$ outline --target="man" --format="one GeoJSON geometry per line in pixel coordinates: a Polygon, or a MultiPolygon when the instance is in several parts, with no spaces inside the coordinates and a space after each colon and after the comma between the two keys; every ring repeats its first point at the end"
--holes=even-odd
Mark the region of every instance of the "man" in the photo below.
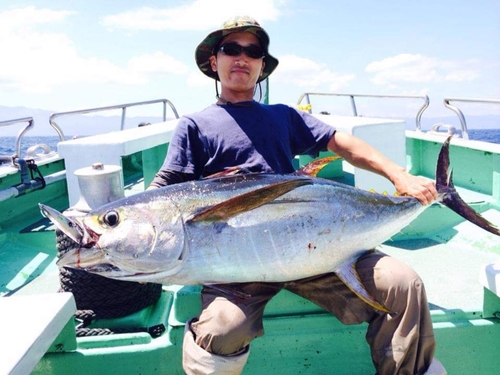
{"type": "MultiPolygon", "coordinates": [[[[310,115],[284,105],[264,105],[253,101],[256,84],[269,76],[278,65],[278,61],[268,51],[269,37],[262,27],[250,17],[237,17],[226,22],[222,28],[211,33],[201,42],[196,51],[196,60],[201,72],[210,77],[221,83],[221,92],[216,103],[202,111],[182,118],[173,134],[164,164],[149,188],[206,177],[229,167],[237,166],[248,172],[288,173],[293,171],[292,160],[298,154],[314,154],[327,149],[339,155],[352,164],[379,174],[389,179],[400,194],[413,195],[423,204],[430,204],[438,195],[432,181],[411,175],[363,141],[347,134],[339,132],[310,115]]],[[[376,299],[396,314],[390,316],[377,311],[356,297],[333,273],[285,283],[245,283],[202,288],[202,311],[199,316],[187,323],[183,349],[183,367],[187,374],[240,374],[248,358],[251,339],[263,335],[262,316],[266,303],[283,288],[287,289],[312,301],[333,314],[345,324],[368,322],[367,340],[371,348],[372,359],[378,374],[446,374],[444,369],[434,358],[435,341],[425,291],[421,280],[409,267],[394,259],[381,253],[375,252],[361,258],[356,266],[366,288],[376,299]],[[248,296],[242,300],[242,293],[248,296]]]]}

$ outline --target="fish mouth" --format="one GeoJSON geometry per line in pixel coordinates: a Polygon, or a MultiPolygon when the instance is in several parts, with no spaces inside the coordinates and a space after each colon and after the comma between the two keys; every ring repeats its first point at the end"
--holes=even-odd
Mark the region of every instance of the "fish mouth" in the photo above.
{"type": "Polygon", "coordinates": [[[112,278],[117,280],[130,281],[141,281],[143,278],[145,283],[152,274],[145,272],[132,272],[128,270],[125,270],[114,264],[109,263],[104,257],[103,251],[95,252],[90,257],[87,249],[83,252],[79,249],[75,249],[67,252],[57,261],[57,266],[66,268],[77,269],[108,278],[112,278]],[[84,257],[81,253],[85,253],[84,257]]]}
{"type": "Polygon", "coordinates": [[[110,269],[115,266],[108,263],[106,260],[104,252],[99,249],[95,248],[93,249],[87,248],[83,250],[79,247],[67,251],[58,259],[57,264],[60,267],[64,267],[77,268],[85,270],[90,270],[94,268],[97,270],[110,269]]]}
{"type": "Polygon", "coordinates": [[[43,204],[39,203],[40,210],[43,216],[49,219],[55,226],[76,243],[80,245],[84,236],[84,230],[76,221],[69,218],[64,215],[58,211],[50,207],[43,204]]]}
{"type": "Polygon", "coordinates": [[[77,244],[81,247],[85,248],[89,248],[93,246],[97,246],[100,235],[89,227],[82,221],[67,217],[58,211],[48,206],[41,204],[39,204],[40,209],[43,216],[48,218],[54,225],[77,244]]]}
{"type": "Polygon", "coordinates": [[[85,271],[97,274],[104,274],[122,273],[122,271],[120,268],[113,265],[109,263],[103,263],[84,268],[85,271]]]}
{"type": "Polygon", "coordinates": [[[79,247],[78,249],[68,250],[57,262],[57,266],[62,267],[82,270],[94,274],[110,278],[109,277],[117,279],[125,279],[130,277],[146,275],[142,273],[132,273],[123,269],[116,265],[111,263],[107,260],[103,251],[96,249],[89,250],[88,248],[82,251],[79,247]]]}

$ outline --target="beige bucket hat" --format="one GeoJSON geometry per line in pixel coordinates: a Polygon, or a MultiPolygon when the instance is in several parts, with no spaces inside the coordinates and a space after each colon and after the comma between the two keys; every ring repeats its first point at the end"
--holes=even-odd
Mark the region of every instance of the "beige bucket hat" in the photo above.
{"type": "Polygon", "coordinates": [[[265,66],[262,74],[257,82],[264,80],[271,74],[278,65],[279,62],[276,58],[269,54],[268,49],[270,41],[269,36],[256,20],[248,16],[237,16],[226,21],[221,28],[210,33],[196,48],[195,55],[196,62],[200,70],[207,76],[216,80],[219,80],[218,74],[211,69],[209,57],[216,53],[216,48],[219,47],[221,40],[226,36],[231,33],[244,31],[253,33],[259,39],[261,46],[265,53],[264,60],[265,66]]]}

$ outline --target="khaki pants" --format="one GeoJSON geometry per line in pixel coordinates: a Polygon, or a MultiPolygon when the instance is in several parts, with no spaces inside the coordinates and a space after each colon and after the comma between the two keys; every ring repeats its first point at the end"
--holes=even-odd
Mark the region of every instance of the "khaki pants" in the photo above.
{"type": "Polygon", "coordinates": [[[249,283],[224,285],[219,288],[204,287],[202,293],[202,311],[198,319],[191,323],[191,329],[196,343],[207,352],[223,356],[230,356],[242,352],[253,339],[264,334],[262,320],[264,309],[269,300],[284,288],[313,302],[330,312],[345,324],[356,324],[367,321],[369,325],[366,338],[370,346],[372,359],[378,374],[424,374],[433,359],[435,344],[431,320],[424,286],[418,275],[404,263],[379,252],[375,252],[362,257],[358,262],[356,267],[363,283],[370,294],[394,313],[390,315],[376,311],[358,298],[333,273],[285,283],[249,283]],[[248,298],[241,298],[240,293],[248,294],[248,298]]]}

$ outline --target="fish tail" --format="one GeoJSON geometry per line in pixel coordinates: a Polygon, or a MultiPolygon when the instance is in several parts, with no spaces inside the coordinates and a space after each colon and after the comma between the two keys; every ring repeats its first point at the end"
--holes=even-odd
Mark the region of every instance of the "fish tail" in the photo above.
{"type": "Polygon", "coordinates": [[[450,136],[443,144],[438,159],[436,171],[436,187],[438,194],[438,201],[452,210],[467,220],[473,223],[487,231],[500,236],[500,230],[465,203],[456,190],[453,184],[452,171],[448,173],[450,165],[449,156],[449,145],[452,137],[450,136]]]}

